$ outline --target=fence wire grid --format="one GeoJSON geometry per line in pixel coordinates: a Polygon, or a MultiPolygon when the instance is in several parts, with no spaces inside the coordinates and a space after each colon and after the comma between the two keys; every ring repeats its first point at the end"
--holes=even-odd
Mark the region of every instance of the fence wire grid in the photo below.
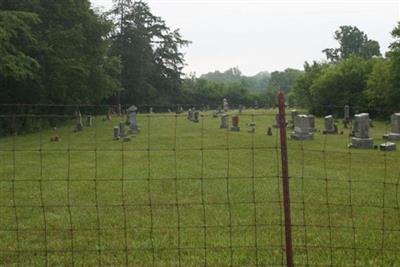
{"type": "MultiPolygon", "coordinates": [[[[124,115],[113,114],[107,119],[108,106],[96,106],[78,107],[83,116],[83,130],[76,132],[75,106],[35,106],[1,105],[0,121],[3,135],[0,139],[0,266],[286,266],[285,232],[279,127],[274,128],[276,109],[244,109],[240,114],[236,108],[226,113],[240,115],[240,131],[231,131],[232,122],[229,116],[229,129],[220,129],[221,114],[214,118],[212,110],[200,112],[198,123],[187,120],[187,111],[179,114],[168,112],[150,113],[139,107],[137,118],[141,133],[129,136],[130,140],[113,140],[113,128],[126,120],[124,115]],[[86,123],[87,114],[94,115],[91,128],[86,123]]],[[[324,119],[316,116],[316,129],[313,141],[297,141],[289,138],[292,130],[288,128],[288,155],[290,207],[294,266],[400,266],[400,202],[399,198],[400,164],[398,151],[389,152],[349,148],[351,127],[345,129],[337,115],[338,134],[322,134],[324,119]]],[[[374,119],[371,134],[376,145],[385,142],[381,136],[391,130],[387,119],[374,119]]],[[[336,113],[343,117],[342,108],[336,107],[336,113]]],[[[286,119],[290,121],[290,109],[286,109],[286,119]]]]}

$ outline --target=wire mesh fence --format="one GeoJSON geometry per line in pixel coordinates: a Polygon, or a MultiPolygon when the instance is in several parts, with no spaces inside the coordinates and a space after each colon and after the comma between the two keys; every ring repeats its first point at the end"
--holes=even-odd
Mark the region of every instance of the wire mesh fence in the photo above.
{"type": "MultiPolygon", "coordinates": [[[[175,113],[174,107],[158,109],[163,112],[150,113],[148,108],[138,107],[137,121],[141,132],[128,135],[129,126],[125,125],[126,117],[110,110],[108,106],[79,106],[83,129],[77,130],[76,114],[77,106],[22,106],[2,105],[0,119],[2,127],[0,145],[0,264],[6,266],[275,266],[286,266],[285,224],[281,164],[281,144],[276,119],[277,109],[257,109],[229,110],[227,115],[239,114],[238,128],[231,130],[232,118],[228,116],[229,128],[221,128],[222,113],[218,114],[213,110],[199,112],[198,121],[189,119],[187,112],[175,113]],[[120,128],[120,121],[126,127],[124,136],[114,138],[114,127],[120,128]]],[[[399,152],[348,148],[351,142],[352,124],[345,129],[337,116],[338,134],[323,134],[324,118],[316,118],[313,140],[304,141],[289,139],[287,148],[291,205],[290,210],[294,266],[395,266],[400,264],[400,202],[399,197],[400,169],[399,152]]],[[[376,144],[383,143],[382,135],[392,130],[387,120],[374,120],[370,134],[376,144]]],[[[343,116],[343,106],[335,111],[343,116]]],[[[290,121],[290,110],[286,110],[286,118],[290,121]]],[[[287,130],[289,135],[293,131],[289,125],[287,130]]]]}

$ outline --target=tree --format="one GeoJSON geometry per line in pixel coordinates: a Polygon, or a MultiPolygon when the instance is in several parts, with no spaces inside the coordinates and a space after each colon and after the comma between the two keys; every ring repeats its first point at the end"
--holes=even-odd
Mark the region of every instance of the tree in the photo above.
{"type": "Polygon", "coordinates": [[[120,78],[124,90],[122,93],[122,101],[126,103],[167,102],[177,98],[181,84],[182,71],[184,64],[184,57],[180,49],[190,43],[183,39],[178,30],[171,30],[161,18],[152,14],[148,5],[141,1],[119,0],[115,2],[113,10],[109,14],[116,26],[111,36],[112,44],[112,55],[117,56],[121,58],[122,66],[122,70],[120,78]]]}
{"type": "MultiPolygon", "coordinates": [[[[112,25],[99,15],[95,14],[91,8],[89,0],[79,0],[61,1],[43,0],[17,1],[5,0],[0,3],[0,9],[9,12],[22,12],[27,25],[20,24],[25,31],[20,31],[18,42],[30,58],[25,57],[26,66],[35,67],[35,78],[26,83],[22,83],[13,77],[4,78],[6,83],[7,100],[16,103],[71,103],[97,103],[120,89],[118,81],[119,66],[118,59],[107,56],[110,43],[106,38],[111,29],[112,25]],[[25,12],[32,14],[28,16],[25,12]]],[[[10,58],[13,53],[9,48],[6,52],[10,58]]],[[[9,15],[7,21],[12,22],[9,15]]]]}
{"type": "Polygon", "coordinates": [[[339,30],[335,31],[334,39],[337,40],[340,46],[339,48],[325,48],[322,52],[326,54],[327,59],[333,62],[337,62],[343,59],[349,58],[352,55],[356,55],[366,59],[381,55],[379,43],[376,41],[368,39],[368,37],[365,33],[354,26],[340,26],[339,30]]]}
{"type": "Polygon", "coordinates": [[[39,19],[37,15],[29,12],[9,11],[0,11],[0,76],[4,79],[13,79],[17,81],[34,78],[36,72],[39,68],[39,63],[29,55],[36,41],[32,33],[31,25],[39,23],[39,19]]]}

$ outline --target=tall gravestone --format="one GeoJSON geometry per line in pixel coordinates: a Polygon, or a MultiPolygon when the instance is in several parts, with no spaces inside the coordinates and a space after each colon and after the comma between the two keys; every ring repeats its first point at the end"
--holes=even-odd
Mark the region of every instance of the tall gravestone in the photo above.
{"type": "Polygon", "coordinates": [[[313,140],[313,134],[311,131],[310,120],[309,116],[301,114],[302,115],[297,115],[294,119],[294,133],[291,135],[292,139],[297,140],[313,140]]]}
{"type": "Polygon", "coordinates": [[[229,115],[227,114],[222,114],[221,119],[221,121],[220,128],[227,129],[229,126],[229,115]]]}
{"type": "Polygon", "coordinates": [[[191,120],[192,116],[192,110],[190,107],[188,110],[187,119],[190,120],[191,120]]]}
{"type": "Polygon", "coordinates": [[[119,135],[122,139],[123,138],[126,136],[125,131],[125,126],[123,122],[120,122],[119,125],[119,135]]]}
{"type": "Polygon", "coordinates": [[[231,131],[240,131],[239,120],[239,115],[235,115],[237,114],[233,115],[232,116],[232,124],[231,131]]]}
{"type": "Polygon", "coordinates": [[[88,127],[92,127],[93,125],[93,116],[92,115],[88,115],[87,118],[87,125],[88,127]]]}
{"type": "Polygon", "coordinates": [[[349,105],[345,105],[344,108],[344,115],[343,120],[344,128],[347,128],[349,123],[350,123],[350,109],[349,105]]]}
{"type": "Polygon", "coordinates": [[[118,104],[118,108],[117,106],[118,110],[118,116],[120,116],[121,118],[122,114],[122,108],[121,104],[118,104]]]}
{"type": "Polygon", "coordinates": [[[315,132],[316,131],[315,124],[315,116],[313,115],[308,115],[308,116],[310,123],[310,130],[311,132],[315,132]]]}
{"type": "Polygon", "coordinates": [[[120,129],[118,126],[115,126],[113,129],[113,140],[119,140],[120,136],[119,128],[120,129]]]}
{"type": "Polygon", "coordinates": [[[77,111],[75,112],[76,116],[76,123],[74,131],[77,132],[82,131],[83,129],[82,116],[80,111],[77,111]]]}
{"type": "Polygon", "coordinates": [[[324,124],[325,128],[323,133],[326,134],[337,134],[338,132],[337,125],[336,127],[334,119],[332,115],[329,115],[324,117],[324,124]]]}
{"type": "Polygon", "coordinates": [[[373,140],[369,135],[369,126],[370,128],[369,121],[369,114],[367,113],[362,113],[360,114],[356,114],[354,117],[354,129],[353,127],[354,135],[351,141],[351,147],[360,148],[373,148],[373,140]]]}
{"type": "Polygon", "coordinates": [[[219,117],[218,116],[218,113],[215,109],[212,113],[212,117],[215,118],[219,117]]]}
{"type": "Polygon", "coordinates": [[[138,134],[140,131],[140,129],[137,122],[137,107],[133,105],[134,106],[129,107],[127,110],[129,118],[129,129],[128,134],[138,134]]]}
{"type": "MultiPolygon", "coordinates": [[[[297,110],[292,110],[291,113],[291,120],[289,122],[289,127],[292,129],[294,129],[295,125],[294,124],[296,116],[298,116],[298,114],[299,114],[297,110]]],[[[279,123],[278,124],[279,126],[279,123]]]]}
{"type": "Polygon", "coordinates": [[[230,109],[229,108],[228,102],[226,98],[224,98],[222,104],[224,112],[226,112],[230,109]]]}
{"type": "Polygon", "coordinates": [[[153,112],[153,107],[150,107],[149,109],[149,113],[152,114],[153,112]]]}
{"type": "Polygon", "coordinates": [[[194,122],[198,123],[199,121],[200,113],[197,109],[195,112],[194,110],[193,122],[194,122]]]}
{"type": "Polygon", "coordinates": [[[391,132],[387,134],[384,135],[383,138],[386,139],[393,141],[395,141],[400,140],[400,113],[395,113],[391,115],[391,132]]]}

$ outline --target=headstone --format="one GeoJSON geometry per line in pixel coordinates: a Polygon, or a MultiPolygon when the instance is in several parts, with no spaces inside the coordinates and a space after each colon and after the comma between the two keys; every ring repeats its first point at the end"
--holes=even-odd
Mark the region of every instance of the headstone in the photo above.
{"type": "Polygon", "coordinates": [[[369,114],[367,113],[363,113],[359,114],[354,115],[354,137],[352,137],[352,140],[350,145],[351,147],[360,148],[373,148],[373,139],[369,137],[369,114]]]}
{"type": "Polygon", "coordinates": [[[221,128],[227,129],[229,127],[228,123],[229,125],[229,115],[225,114],[222,114],[221,118],[221,122],[220,127],[221,128]]]}
{"type": "Polygon", "coordinates": [[[120,136],[119,127],[117,126],[116,125],[113,129],[113,140],[119,140],[120,136]]]}
{"type": "Polygon", "coordinates": [[[212,113],[212,117],[215,118],[219,117],[218,116],[218,113],[215,109],[212,113]]]}
{"type": "Polygon", "coordinates": [[[111,109],[109,109],[106,115],[106,119],[109,120],[111,120],[112,116],[112,112],[111,109]]]}
{"type": "Polygon", "coordinates": [[[190,120],[192,119],[192,109],[190,108],[189,107],[188,112],[187,119],[190,120]]]}
{"type": "Polygon", "coordinates": [[[50,137],[50,142],[57,142],[61,141],[61,139],[58,135],[54,135],[50,137]]]}
{"type": "MultiPolygon", "coordinates": [[[[289,125],[291,126],[288,126],[292,129],[294,129],[295,125],[294,124],[295,119],[298,114],[298,111],[296,110],[292,110],[291,113],[291,120],[289,121],[289,125]]],[[[279,123],[278,124],[279,126],[279,123]]]]}
{"type": "Polygon", "coordinates": [[[81,111],[77,111],[75,112],[76,116],[76,125],[74,131],[74,132],[78,132],[83,130],[82,116],[80,112],[81,111]]]}
{"type": "Polygon", "coordinates": [[[350,123],[350,107],[347,105],[345,105],[344,108],[344,115],[343,120],[344,128],[347,128],[349,123],[350,123]]]}
{"type": "Polygon", "coordinates": [[[295,140],[313,140],[313,133],[311,133],[310,119],[309,116],[301,114],[302,115],[297,115],[294,119],[294,133],[290,136],[295,140]]]}
{"type": "Polygon", "coordinates": [[[395,151],[396,149],[396,144],[391,142],[387,142],[380,145],[380,150],[383,151],[395,151]]]}
{"type": "Polygon", "coordinates": [[[324,124],[325,128],[323,133],[326,134],[337,134],[338,132],[337,125],[336,127],[334,119],[332,115],[327,115],[329,116],[325,116],[324,120],[324,124]]]}
{"type": "Polygon", "coordinates": [[[137,107],[133,105],[127,110],[129,118],[129,129],[128,134],[138,134],[140,131],[140,129],[137,122],[137,107]]]}
{"type": "Polygon", "coordinates": [[[313,115],[308,115],[308,116],[310,123],[310,131],[312,132],[316,132],[315,123],[315,116],[313,115]]]}
{"type": "Polygon", "coordinates": [[[183,107],[180,105],[178,105],[176,113],[179,114],[183,113],[183,107]]]}
{"type": "Polygon", "coordinates": [[[122,108],[121,104],[118,104],[118,116],[122,116],[122,108]]]}
{"type": "Polygon", "coordinates": [[[190,119],[189,120],[193,122],[195,122],[195,115],[196,109],[193,107],[192,107],[190,115],[190,119]]]}
{"type": "Polygon", "coordinates": [[[125,131],[125,126],[123,122],[120,122],[119,125],[119,136],[122,138],[126,136],[125,131]]]}
{"type": "Polygon", "coordinates": [[[92,127],[93,125],[93,116],[92,115],[88,115],[87,118],[87,125],[88,127],[92,127]]]}
{"type": "Polygon", "coordinates": [[[200,112],[197,110],[195,112],[194,110],[193,122],[194,122],[198,123],[199,121],[200,112]]]}
{"type": "Polygon", "coordinates": [[[172,110],[170,109],[168,109],[168,113],[172,113],[172,110]]]}
{"type": "Polygon", "coordinates": [[[222,105],[223,107],[224,112],[226,112],[230,109],[229,108],[228,102],[226,98],[224,98],[223,101],[222,105]]]}
{"type": "Polygon", "coordinates": [[[292,110],[291,113],[291,121],[293,124],[297,115],[298,115],[298,111],[296,110],[292,110]]]}
{"type": "Polygon", "coordinates": [[[269,126],[267,130],[267,135],[270,136],[272,136],[272,130],[269,126]]]}
{"type": "Polygon", "coordinates": [[[153,112],[153,107],[150,107],[149,109],[149,113],[152,114],[153,112]]]}
{"type": "Polygon", "coordinates": [[[250,133],[255,133],[256,129],[256,123],[254,122],[252,122],[249,124],[250,128],[248,131],[250,133]]]}
{"type": "Polygon", "coordinates": [[[232,124],[231,131],[240,131],[239,120],[239,115],[235,115],[237,114],[233,115],[232,116],[232,124]]]}
{"type": "Polygon", "coordinates": [[[386,139],[393,141],[395,141],[400,140],[400,113],[395,113],[391,115],[391,132],[387,134],[384,135],[383,138],[386,139]]]}
{"type": "Polygon", "coordinates": [[[242,114],[243,107],[240,103],[239,108],[239,114],[242,114]]]}

